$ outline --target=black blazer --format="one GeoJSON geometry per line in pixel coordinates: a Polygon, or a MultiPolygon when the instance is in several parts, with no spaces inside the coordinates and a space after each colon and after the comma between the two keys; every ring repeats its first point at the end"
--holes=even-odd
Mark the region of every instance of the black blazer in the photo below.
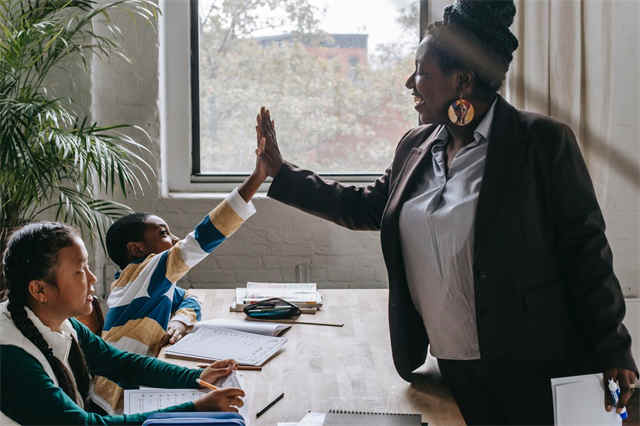
{"type": "MultiPolygon", "coordinates": [[[[569,127],[548,117],[517,110],[498,96],[491,130],[484,175],[475,217],[474,264],[476,314],[481,359],[564,361],[595,371],[616,367],[637,371],[630,349],[631,339],[622,322],[625,306],[620,286],[613,272],[611,251],[604,233],[605,225],[588,172],[573,133],[569,127]]],[[[410,130],[399,142],[391,165],[381,177],[367,187],[348,186],[323,179],[313,173],[285,162],[269,189],[270,197],[351,229],[381,230],[381,242],[389,280],[389,320],[393,359],[398,372],[405,380],[412,381],[412,371],[424,363],[427,353],[428,333],[411,300],[406,280],[399,231],[399,211],[414,188],[416,177],[431,165],[429,146],[438,126],[426,125],[410,130]]]]}

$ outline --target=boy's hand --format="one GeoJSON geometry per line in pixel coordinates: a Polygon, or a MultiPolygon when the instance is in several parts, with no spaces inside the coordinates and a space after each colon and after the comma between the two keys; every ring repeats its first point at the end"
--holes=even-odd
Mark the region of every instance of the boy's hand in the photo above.
{"type": "Polygon", "coordinates": [[[267,176],[275,177],[278,173],[282,165],[283,161],[277,142],[274,122],[270,117],[270,111],[263,106],[260,111],[257,117],[257,126],[256,126],[258,146],[256,152],[258,157],[256,169],[261,168],[267,176]]]}
{"type": "Polygon", "coordinates": [[[167,327],[167,331],[165,337],[166,344],[174,344],[184,336],[188,331],[187,327],[183,322],[173,320],[168,323],[167,327]]]}
{"type": "Polygon", "coordinates": [[[221,378],[228,376],[232,371],[237,369],[237,363],[233,360],[227,359],[213,362],[204,369],[199,378],[204,381],[210,383],[214,383],[221,378]]]}

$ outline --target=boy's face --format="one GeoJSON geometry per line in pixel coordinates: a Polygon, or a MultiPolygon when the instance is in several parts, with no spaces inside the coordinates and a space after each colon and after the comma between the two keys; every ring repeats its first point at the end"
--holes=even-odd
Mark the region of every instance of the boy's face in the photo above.
{"type": "Polygon", "coordinates": [[[146,225],[144,233],[144,244],[147,252],[146,255],[153,253],[155,254],[160,253],[172,247],[179,240],[176,236],[172,234],[166,222],[162,218],[152,215],[146,218],[145,223],[146,225]]]}

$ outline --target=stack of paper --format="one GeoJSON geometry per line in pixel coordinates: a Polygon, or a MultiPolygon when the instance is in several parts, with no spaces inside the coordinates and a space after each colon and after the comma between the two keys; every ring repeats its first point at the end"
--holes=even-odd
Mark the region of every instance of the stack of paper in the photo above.
{"type": "Polygon", "coordinates": [[[604,407],[604,396],[603,373],[551,379],[552,392],[554,409],[554,420],[556,426],[578,425],[598,425],[602,426],[611,425],[621,425],[622,421],[620,417],[615,411],[607,412],[604,407]]]}
{"type": "Polygon", "coordinates": [[[262,300],[275,297],[281,298],[298,306],[303,313],[313,313],[322,306],[322,297],[317,288],[316,283],[279,283],[257,282],[248,282],[246,288],[236,288],[236,295],[230,309],[233,312],[241,312],[246,305],[262,300]]]}

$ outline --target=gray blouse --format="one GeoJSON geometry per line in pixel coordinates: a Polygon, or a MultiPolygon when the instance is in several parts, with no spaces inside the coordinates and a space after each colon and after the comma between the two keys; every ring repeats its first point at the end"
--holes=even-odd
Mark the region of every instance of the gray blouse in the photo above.
{"type": "Polygon", "coordinates": [[[491,123],[493,119],[495,102],[474,131],[474,141],[459,150],[453,159],[447,176],[445,151],[450,136],[445,126],[441,126],[431,146],[432,165],[420,179],[415,192],[402,206],[399,224],[405,270],[410,293],[414,304],[421,315],[430,340],[430,352],[438,358],[457,360],[471,360],[480,358],[475,311],[473,268],[473,244],[475,212],[484,170],[491,123]]]}

